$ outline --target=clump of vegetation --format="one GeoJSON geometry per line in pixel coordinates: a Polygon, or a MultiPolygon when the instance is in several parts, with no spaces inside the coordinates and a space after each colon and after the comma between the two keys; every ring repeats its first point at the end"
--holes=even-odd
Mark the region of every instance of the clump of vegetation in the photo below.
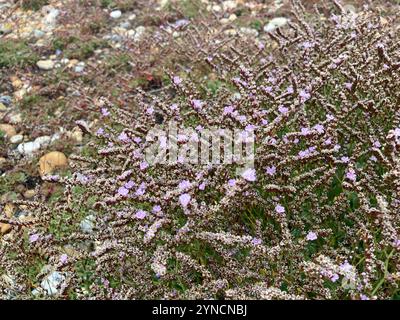
{"type": "MultiPolygon", "coordinates": [[[[357,16],[347,12],[334,1],[333,14],[326,17],[319,13],[307,17],[301,4],[295,4],[290,24],[271,33],[272,51],[260,42],[226,38],[204,23],[185,27],[175,49],[176,61],[191,61],[190,70],[170,71],[168,88],[116,91],[118,105],[103,97],[93,98],[91,107],[99,111],[99,127],[96,132],[80,123],[91,135],[90,152],[70,157],[73,175],[65,177],[55,175],[44,177],[47,182],[64,185],[66,192],[51,203],[17,201],[32,219],[24,221],[0,216],[0,222],[11,224],[15,237],[0,247],[0,267],[13,285],[0,284],[0,293],[4,296],[99,299],[375,299],[399,298],[400,224],[399,164],[400,137],[398,36],[388,24],[383,24],[375,12],[366,10],[357,16]],[[230,157],[224,152],[223,162],[212,162],[213,155],[220,155],[221,141],[247,147],[245,157],[230,157]],[[41,284],[49,275],[58,279],[51,289],[41,284]],[[217,147],[210,146],[209,128],[217,128],[212,137],[217,147]],[[171,145],[179,146],[177,155],[172,153],[171,145]],[[210,76],[197,77],[199,69],[210,76]],[[237,133],[230,142],[229,132],[237,133]],[[198,158],[210,151],[209,157],[198,158]],[[202,153],[194,152],[199,145],[202,153]]],[[[132,65],[127,54],[124,60],[109,61],[109,67],[117,71],[132,65]]],[[[132,79],[125,80],[128,88],[132,79]]]]}
{"type": "Polygon", "coordinates": [[[23,41],[17,41],[5,39],[0,42],[0,68],[12,68],[19,67],[23,68],[33,64],[37,61],[38,58],[36,53],[32,50],[27,42],[23,41]]]}
{"type": "Polygon", "coordinates": [[[26,10],[30,10],[37,11],[41,9],[44,6],[49,4],[49,1],[47,0],[22,0],[22,8],[26,10]]]}

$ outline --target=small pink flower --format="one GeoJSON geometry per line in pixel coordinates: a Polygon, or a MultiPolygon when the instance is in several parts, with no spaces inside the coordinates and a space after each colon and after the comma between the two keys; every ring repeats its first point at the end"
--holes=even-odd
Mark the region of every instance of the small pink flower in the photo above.
{"type": "Polygon", "coordinates": [[[258,238],[253,238],[251,241],[254,246],[260,245],[262,242],[262,240],[258,238]]]}
{"type": "Polygon", "coordinates": [[[124,132],[122,132],[118,137],[119,140],[123,142],[129,142],[129,138],[127,134],[124,132]]]}
{"type": "Polygon", "coordinates": [[[277,206],[276,204],[275,211],[280,214],[281,214],[285,213],[285,209],[282,205],[278,204],[277,206]]]}
{"type": "Polygon", "coordinates": [[[136,184],[131,180],[127,182],[124,186],[126,189],[130,189],[134,187],[133,186],[136,184]]]}
{"type": "Polygon", "coordinates": [[[186,180],[183,180],[179,183],[178,188],[182,191],[183,191],[191,187],[191,185],[190,181],[186,180]]]}
{"type": "Polygon", "coordinates": [[[138,210],[135,215],[136,218],[141,220],[145,218],[147,215],[146,211],[142,210],[138,210]]]}
{"type": "Polygon", "coordinates": [[[67,262],[68,258],[67,254],[62,254],[60,257],[60,261],[63,265],[64,264],[67,262]]]}
{"type": "Polygon", "coordinates": [[[234,179],[230,179],[228,180],[228,184],[230,187],[234,187],[236,184],[236,180],[234,179]]]}
{"type": "Polygon", "coordinates": [[[329,121],[329,122],[334,120],[335,118],[333,115],[329,114],[327,114],[326,117],[327,121],[329,121]]]}
{"type": "Polygon", "coordinates": [[[278,109],[278,111],[282,114],[287,114],[289,109],[288,108],[283,106],[279,106],[278,109]]]}
{"type": "Polygon", "coordinates": [[[185,193],[179,196],[179,198],[180,204],[184,207],[188,207],[186,206],[190,203],[191,197],[189,194],[185,193]]]}
{"type": "Polygon", "coordinates": [[[317,239],[317,234],[314,232],[311,231],[307,234],[306,239],[309,241],[313,241],[317,239]]]}
{"type": "Polygon", "coordinates": [[[375,141],[374,140],[373,145],[375,148],[380,148],[381,147],[381,143],[379,141],[375,141]]]}
{"type": "Polygon", "coordinates": [[[354,169],[350,168],[349,168],[346,174],[346,178],[354,182],[356,181],[357,177],[354,169]]]}
{"type": "Polygon", "coordinates": [[[206,186],[206,184],[207,183],[203,182],[199,185],[198,189],[199,187],[199,190],[204,190],[206,186]]]}
{"type": "Polygon", "coordinates": [[[194,109],[199,110],[203,107],[203,103],[202,101],[197,99],[193,99],[191,102],[194,109]]]}
{"type": "Polygon", "coordinates": [[[174,76],[173,79],[174,84],[177,85],[181,84],[182,83],[182,79],[178,76],[174,76]]]}
{"type": "Polygon", "coordinates": [[[140,170],[146,170],[144,169],[148,168],[149,165],[148,164],[146,161],[142,161],[140,164],[140,170]]]}
{"type": "Polygon", "coordinates": [[[170,108],[171,111],[177,111],[179,109],[178,104],[175,103],[171,105],[170,108]]]}
{"type": "Polygon", "coordinates": [[[246,121],[246,116],[244,115],[240,115],[236,117],[237,120],[242,123],[246,121]]]}
{"type": "Polygon", "coordinates": [[[341,161],[344,163],[349,163],[350,159],[346,156],[342,156],[344,157],[341,157],[341,161]]]}
{"type": "Polygon", "coordinates": [[[101,112],[104,117],[105,115],[105,117],[110,115],[110,113],[107,108],[101,108],[101,112]]]}
{"type": "Polygon", "coordinates": [[[128,195],[129,191],[129,190],[124,187],[120,187],[118,190],[118,194],[125,197],[128,195]]]}
{"type": "Polygon", "coordinates": [[[224,107],[223,115],[227,115],[231,114],[234,110],[234,107],[232,106],[228,106],[224,107]]]}
{"type": "Polygon", "coordinates": [[[320,124],[316,124],[313,128],[320,134],[324,133],[324,126],[320,124]]]}
{"type": "Polygon", "coordinates": [[[292,86],[289,86],[287,89],[287,93],[292,94],[294,93],[294,90],[292,86]]]}
{"type": "Polygon", "coordinates": [[[241,176],[247,181],[252,182],[256,181],[256,173],[255,169],[251,168],[248,168],[243,172],[241,176]]]}
{"type": "Polygon", "coordinates": [[[310,99],[311,95],[307,91],[303,90],[301,90],[299,94],[301,101],[304,102],[310,99]]]}
{"type": "Polygon", "coordinates": [[[345,88],[349,90],[353,89],[352,88],[352,83],[344,83],[345,88]]]}
{"type": "Polygon", "coordinates": [[[302,127],[304,128],[301,128],[301,133],[302,135],[306,135],[310,133],[310,129],[306,127],[302,127]]]}
{"type": "Polygon", "coordinates": [[[271,176],[274,176],[276,172],[276,167],[274,166],[268,166],[266,169],[266,173],[271,176]]]}
{"type": "Polygon", "coordinates": [[[333,274],[330,278],[330,279],[332,282],[336,282],[339,278],[339,275],[335,273],[336,274],[333,274]]]}
{"type": "Polygon", "coordinates": [[[34,234],[29,237],[29,242],[32,243],[36,242],[39,238],[39,235],[38,234],[34,234]]]}

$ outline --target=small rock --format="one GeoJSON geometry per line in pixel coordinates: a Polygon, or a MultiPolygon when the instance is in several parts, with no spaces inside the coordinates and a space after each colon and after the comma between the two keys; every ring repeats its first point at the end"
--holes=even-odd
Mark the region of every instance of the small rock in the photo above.
{"type": "Polygon", "coordinates": [[[68,64],[68,67],[71,68],[78,64],[80,62],[76,59],[71,59],[68,64]]]}
{"type": "Polygon", "coordinates": [[[41,30],[37,29],[36,28],[33,33],[36,38],[40,38],[44,36],[45,34],[45,32],[41,30]]]}
{"type": "Polygon", "coordinates": [[[19,134],[17,135],[15,135],[10,138],[10,142],[14,144],[15,144],[19,143],[23,141],[23,135],[19,134]]]}
{"type": "Polygon", "coordinates": [[[110,17],[114,19],[117,19],[121,17],[122,13],[120,10],[114,10],[116,11],[112,11],[110,14],[110,17]]]}
{"type": "Polygon", "coordinates": [[[122,23],[121,22],[120,27],[127,30],[128,29],[131,27],[131,23],[128,21],[122,23]]]}
{"type": "Polygon", "coordinates": [[[7,233],[11,230],[12,226],[10,224],[0,223],[0,234],[3,235],[7,233]]]}
{"type": "Polygon", "coordinates": [[[50,144],[50,143],[52,139],[50,136],[42,136],[40,137],[39,137],[35,139],[35,143],[37,143],[41,146],[42,146],[50,144]]]}
{"type": "Polygon", "coordinates": [[[45,277],[41,283],[41,288],[42,288],[46,291],[48,295],[56,295],[58,294],[58,290],[65,279],[65,275],[64,275],[57,271],[54,271],[51,273],[46,277],[45,277]]]}
{"type": "Polygon", "coordinates": [[[37,66],[42,70],[48,71],[54,68],[55,62],[51,60],[41,60],[37,62],[37,66]]]}
{"type": "Polygon", "coordinates": [[[228,21],[232,21],[231,22],[236,20],[237,18],[236,14],[231,14],[228,19],[230,20],[228,21]]]}
{"type": "Polygon", "coordinates": [[[68,165],[68,161],[66,156],[62,153],[57,151],[53,151],[41,157],[39,161],[39,168],[40,166],[39,172],[41,176],[49,174],[51,174],[55,169],[60,168],[66,167],[68,165]]]}
{"type": "Polygon", "coordinates": [[[240,27],[240,32],[241,34],[253,37],[257,37],[259,33],[258,32],[256,29],[246,27],[242,27],[241,29],[240,27]]]}
{"type": "Polygon", "coordinates": [[[27,155],[31,155],[34,152],[39,150],[41,146],[40,143],[36,142],[37,141],[32,141],[30,142],[22,143],[18,145],[17,149],[19,153],[27,155]]]}
{"type": "MultiPolygon", "coordinates": [[[[12,218],[14,214],[15,208],[15,207],[13,204],[7,203],[4,208],[4,212],[6,217],[8,218],[12,218]]],[[[4,223],[0,223],[0,234],[4,235],[5,234],[9,232],[12,228],[13,227],[9,224],[4,223]]]]}
{"type": "Polygon", "coordinates": [[[4,167],[3,166],[7,163],[7,161],[4,157],[0,157],[0,169],[4,167]]]}
{"type": "Polygon", "coordinates": [[[132,21],[132,20],[136,19],[136,14],[131,14],[128,18],[128,20],[132,21]]]}
{"type": "Polygon", "coordinates": [[[73,139],[75,142],[80,143],[82,142],[83,138],[83,134],[82,130],[78,127],[75,127],[72,131],[70,135],[71,139],[73,139]]]}
{"type": "Polygon", "coordinates": [[[221,12],[222,11],[222,7],[221,6],[216,4],[217,5],[213,5],[212,7],[212,11],[217,12],[221,12]]]}
{"type": "Polygon", "coordinates": [[[84,62],[80,62],[75,66],[74,71],[78,73],[84,72],[83,71],[85,67],[85,63],[84,62]]]}
{"type": "Polygon", "coordinates": [[[12,98],[11,96],[3,95],[4,96],[0,96],[0,103],[2,103],[7,106],[10,106],[12,102],[12,98]]]}
{"type": "Polygon", "coordinates": [[[227,0],[222,3],[222,8],[223,6],[224,11],[232,10],[236,8],[237,6],[237,5],[236,1],[231,0],[227,0]]]}
{"type": "Polygon", "coordinates": [[[6,35],[7,34],[11,33],[13,30],[12,25],[9,23],[5,23],[0,25],[0,34],[6,35]]]}
{"type": "Polygon", "coordinates": [[[12,82],[12,86],[17,89],[21,88],[23,86],[23,82],[19,79],[17,77],[13,77],[11,78],[12,82]]]}
{"type": "Polygon", "coordinates": [[[56,24],[57,18],[60,13],[61,12],[57,9],[51,8],[49,12],[46,16],[42,22],[50,27],[54,27],[56,24]]]}
{"type": "Polygon", "coordinates": [[[278,18],[274,18],[265,26],[264,27],[264,31],[266,32],[270,32],[276,29],[277,28],[284,26],[288,21],[288,19],[284,17],[276,17],[278,18]]]}
{"type": "Polygon", "coordinates": [[[32,199],[35,195],[36,193],[34,189],[29,189],[31,190],[26,190],[23,195],[24,197],[24,198],[28,199],[32,199]]]}
{"type": "Polygon", "coordinates": [[[14,127],[12,125],[8,124],[0,124],[0,131],[4,132],[6,136],[10,138],[11,137],[16,135],[16,131],[14,127]]]}
{"type": "Polygon", "coordinates": [[[9,115],[9,122],[15,124],[21,123],[22,121],[22,114],[20,113],[13,113],[9,115]]]}
{"type": "Polygon", "coordinates": [[[229,36],[234,36],[238,33],[237,32],[236,30],[232,28],[233,29],[228,29],[224,31],[224,35],[225,34],[229,36]]]}
{"type": "Polygon", "coordinates": [[[7,203],[4,208],[4,212],[7,218],[12,218],[14,215],[15,210],[16,212],[16,206],[11,203],[7,203]]]}
{"type": "Polygon", "coordinates": [[[93,230],[95,225],[95,216],[93,215],[88,215],[81,221],[80,226],[81,230],[86,233],[90,233],[94,231],[93,230]]]}

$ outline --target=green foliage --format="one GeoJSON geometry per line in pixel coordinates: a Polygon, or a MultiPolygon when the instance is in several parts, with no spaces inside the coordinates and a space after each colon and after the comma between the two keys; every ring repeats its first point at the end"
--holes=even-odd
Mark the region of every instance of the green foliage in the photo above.
{"type": "Polygon", "coordinates": [[[37,55],[30,47],[28,43],[24,41],[6,40],[2,40],[0,43],[0,68],[13,68],[18,67],[23,68],[34,64],[38,59],[37,55]]]}

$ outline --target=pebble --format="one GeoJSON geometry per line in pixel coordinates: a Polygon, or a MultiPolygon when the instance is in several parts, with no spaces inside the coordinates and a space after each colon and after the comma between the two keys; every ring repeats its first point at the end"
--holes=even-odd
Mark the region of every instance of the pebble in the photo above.
{"type": "Polygon", "coordinates": [[[39,172],[41,176],[51,174],[55,169],[60,168],[66,167],[68,165],[68,161],[66,156],[62,153],[57,151],[53,151],[53,152],[48,153],[40,158],[39,163],[39,172]]]}
{"type": "Polygon", "coordinates": [[[48,295],[56,295],[58,294],[58,290],[64,281],[66,277],[61,273],[57,271],[54,271],[51,273],[42,280],[41,284],[41,288],[45,290],[48,295]]]}
{"type": "Polygon", "coordinates": [[[19,144],[17,148],[18,152],[22,154],[29,155],[30,155],[34,152],[37,151],[43,146],[49,145],[51,142],[57,139],[57,137],[53,136],[54,137],[47,136],[43,136],[37,138],[33,141],[28,142],[19,144]]]}
{"type": "Polygon", "coordinates": [[[37,62],[37,66],[42,70],[48,71],[54,68],[55,62],[51,60],[41,60],[37,62]]]}
{"type": "Polygon", "coordinates": [[[288,21],[287,18],[283,17],[276,17],[278,18],[273,18],[268,24],[264,26],[264,31],[266,32],[270,32],[276,29],[277,28],[284,26],[288,21]]]}
{"type": "Polygon", "coordinates": [[[121,22],[120,27],[127,30],[128,29],[131,27],[131,23],[128,21],[122,23],[121,22]]]}
{"type": "Polygon", "coordinates": [[[34,142],[36,141],[32,141],[30,142],[22,143],[18,145],[17,149],[19,153],[27,155],[30,155],[34,152],[39,150],[41,146],[40,143],[34,142]]]}
{"type": "Polygon", "coordinates": [[[4,96],[0,96],[0,103],[1,103],[7,106],[10,106],[12,102],[12,97],[7,95],[2,95],[4,96]]]}
{"type": "Polygon", "coordinates": [[[110,14],[110,17],[114,19],[117,19],[121,17],[122,13],[120,10],[114,10],[116,11],[112,11],[110,14]]]}
{"type": "Polygon", "coordinates": [[[75,72],[79,73],[83,72],[83,71],[85,67],[85,63],[84,62],[80,62],[77,64],[76,65],[74,69],[75,72]]]}
{"type": "Polygon", "coordinates": [[[0,131],[4,132],[7,137],[12,137],[16,135],[16,131],[14,127],[12,125],[8,124],[0,124],[0,131]]]}
{"type": "MultiPolygon", "coordinates": [[[[8,204],[5,205],[4,212],[7,218],[12,218],[14,213],[15,207],[14,205],[8,203],[8,204]]],[[[4,235],[10,231],[12,227],[10,224],[2,223],[0,223],[0,234],[4,235]]]]}
{"type": "Polygon", "coordinates": [[[0,223],[0,234],[3,235],[9,232],[11,229],[12,228],[10,224],[0,223]]]}
{"type": "Polygon", "coordinates": [[[83,134],[82,130],[78,127],[75,127],[70,134],[71,139],[78,143],[81,143],[83,140],[83,134]]]}
{"type": "Polygon", "coordinates": [[[59,16],[60,12],[58,9],[51,8],[49,12],[45,17],[43,20],[43,23],[50,27],[54,27],[56,25],[58,14],[59,16]]]}
{"type": "Polygon", "coordinates": [[[0,34],[6,35],[7,34],[12,33],[13,29],[11,24],[9,23],[5,23],[0,25],[0,34]]]}
{"type": "Polygon", "coordinates": [[[23,141],[23,135],[19,134],[15,135],[10,138],[10,142],[14,144],[15,144],[19,143],[23,141]]]}
{"type": "Polygon", "coordinates": [[[20,113],[13,113],[9,115],[9,122],[15,124],[21,123],[22,121],[22,114],[20,113]]]}
{"type": "Polygon", "coordinates": [[[227,0],[222,3],[223,10],[226,11],[232,10],[236,8],[237,6],[237,5],[236,1],[231,0],[227,0]]]}
{"type": "Polygon", "coordinates": [[[45,34],[45,32],[41,30],[37,29],[36,28],[33,33],[36,38],[40,38],[44,36],[45,34]]]}
{"type": "Polygon", "coordinates": [[[90,233],[94,231],[93,230],[95,225],[95,216],[93,215],[88,215],[81,221],[80,226],[81,230],[86,233],[90,233]]]}
{"type": "Polygon", "coordinates": [[[24,198],[28,199],[32,199],[35,195],[36,193],[34,189],[29,189],[31,190],[26,190],[23,195],[24,197],[24,198]]]}

